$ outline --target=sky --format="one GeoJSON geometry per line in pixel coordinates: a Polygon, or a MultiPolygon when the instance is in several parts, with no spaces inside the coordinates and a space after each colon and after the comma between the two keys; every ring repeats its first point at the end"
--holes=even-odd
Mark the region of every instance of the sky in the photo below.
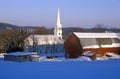
{"type": "Polygon", "coordinates": [[[96,26],[94,25],[101,24],[102,24],[108,27],[120,27],[120,0],[0,0],[0,22],[3,22],[12,24],[20,26],[45,26],[49,28],[56,26],[57,12],[58,7],[60,9],[61,19],[61,23],[63,27],[74,27],[91,28],[96,26]]]}

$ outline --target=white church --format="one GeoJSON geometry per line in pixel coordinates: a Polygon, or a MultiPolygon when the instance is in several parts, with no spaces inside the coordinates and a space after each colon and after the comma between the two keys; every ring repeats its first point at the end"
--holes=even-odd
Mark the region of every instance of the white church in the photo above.
{"type": "Polygon", "coordinates": [[[57,53],[64,52],[64,42],[62,38],[62,26],[60,22],[60,12],[58,8],[57,22],[56,25],[54,29],[54,35],[31,35],[27,38],[24,40],[24,42],[25,46],[24,51],[29,52],[37,52],[38,54],[43,53],[57,53]]]}

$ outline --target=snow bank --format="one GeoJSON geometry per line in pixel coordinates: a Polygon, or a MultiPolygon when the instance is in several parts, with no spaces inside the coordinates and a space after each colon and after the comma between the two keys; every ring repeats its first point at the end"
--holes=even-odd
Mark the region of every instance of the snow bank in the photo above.
{"type": "MultiPolygon", "coordinates": [[[[59,62],[64,61],[94,61],[90,59],[92,58],[89,58],[95,54],[96,53],[90,52],[86,52],[84,53],[83,54],[83,55],[77,58],[66,58],[65,59],[64,54],[61,53],[59,54],[54,55],[59,57],[58,58],[48,59],[47,56],[43,55],[45,56],[40,56],[40,60],[39,58],[40,62],[45,61],[61,61],[59,62]]],[[[96,60],[103,60],[116,59],[120,59],[120,55],[112,53],[106,53],[106,55],[104,56],[98,56],[97,55],[96,60]],[[109,55],[109,56],[108,57],[108,55],[109,55]]],[[[48,56],[49,56],[49,55],[48,54],[48,56]]]]}
{"type": "MultiPolygon", "coordinates": [[[[45,54],[41,55],[43,54],[39,55],[40,59],[39,57],[39,62],[44,62],[44,61],[48,62],[46,61],[52,62],[52,61],[56,62],[69,61],[93,61],[95,60],[91,60],[90,56],[94,55],[94,53],[92,52],[87,52],[83,53],[83,55],[77,58],[71,58],[73,59],[69,58],[65,58],[64,56],[64,53],[48,54],[47,55],[45,54]],[[52,58],[52,59],[47,58],[47,56],[58,56],[56,58],[52,58]]],[[[106,53],[106,55],[104,56],[98,56],[96,57],[96,61],[99,61],[97,60],[101,61],[100,60],[104,61],[102,60],[116,59],[120,59],[120,55],[113,53],[106,53]]],[[[4,54],[0,54],[0,57],[3,61],[4,55],[4,54]]]]}
{"type": "Polygon", "coordinates": [[[0,54],[0,58],[4,58],[4,54],[0,54]]]}
{"type": "Polygon", "coordinates": [[[105,56],[97,57],[97,60],[103,60],[116,59],[120,59],[120,55],[113,53],[106,53],[106,55],[105,56]]]}
{"type": "Polygon", "coordinates": [[[70,59],[72,58],[68,59],[64,58],[65,57],[61,58],[48,59],[44,56],[42,56],[41,58],[40,56],[40,60],[39,58],[40,62],[47,61],[54,61],[58,62],[67,61],[91,61],[91,59],[89,57],[81,56],[78,58],[74,58],[70,59]]]}
{"type": "Polygon", "coordinates": [[[96,53],[90,52],[85,52],[81,55],[86,56],[92,56],[96,53]]]}
{"type": "Polygon", "coordinates": [[[70,60],[66,62],[50,62],[46,61],[40,62],[25,62],[21,63],[15,62],[8,62],[0,61],[0,78],[3,79],[120,79],[120,60],[115,60],[99,61],[89,61],[73,61],[70,60]]]}
{"type": "Polygon", "coordinates": [[[109,55],[109,58],[116,59],[120,59],[120,55],[113,53],[106,53],[106,55],[109,55]]]}

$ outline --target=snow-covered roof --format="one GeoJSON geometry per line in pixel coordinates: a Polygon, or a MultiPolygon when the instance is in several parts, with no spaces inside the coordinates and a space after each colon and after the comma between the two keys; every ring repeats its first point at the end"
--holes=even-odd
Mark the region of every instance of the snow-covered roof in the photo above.
{"type": "Polygon", "coordinates": [[[4,54],[7,55],[11,55],[18,56],[31,55],[36,55],[38,53],[34,52],[35,53],[29,52],[11,52],[13,53],[4,54]]]}
{"type": "Polygon", "coordinates": [[[119,33],[83,33],[83,32],[73,32],[73,34],[75,34],[78,38],[120,38],[120,36],[119,36],[120,35],[119,33]],[[119,35],[118,34],[119,34],[119,35]]]}
{"type": "Polygon", "coordinates": [[[58,37],[54,35],[30,35],[29,37],[24,40],[34,41],[32,40],[37,41],[46,41],[44,42],[49,41],[54,41],[58,43],[63,43],[64,42],[63,39],[61,39],[58,37]]]}

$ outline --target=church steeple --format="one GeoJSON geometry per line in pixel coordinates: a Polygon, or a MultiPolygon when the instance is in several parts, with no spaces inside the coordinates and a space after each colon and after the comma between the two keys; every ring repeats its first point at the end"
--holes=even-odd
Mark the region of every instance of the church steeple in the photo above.
{"type": "Polygon", "coordinates": [[[55,35],[62,39],[62,26],[60,22],[60,11],[58,7],[58,9],[57,22],[55,27],[54,30],[54,35],[55,35]]]}
{"type": "Polygon", "coordinates": [[[55,25],[61,25],[60,22],[60,12],[58,7],[58,11],[57,20],[57,24],[55,25]]]}

